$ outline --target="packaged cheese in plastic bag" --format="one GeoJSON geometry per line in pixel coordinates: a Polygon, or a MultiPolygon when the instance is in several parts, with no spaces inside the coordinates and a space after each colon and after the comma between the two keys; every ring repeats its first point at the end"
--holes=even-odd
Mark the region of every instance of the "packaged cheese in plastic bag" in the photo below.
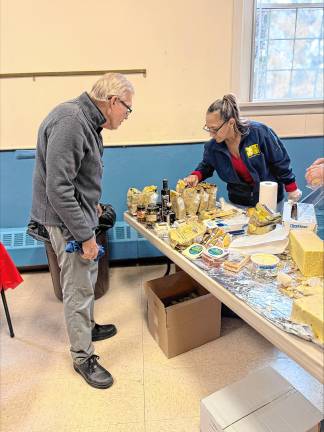
{"type": "Polygon", "coordinates": [[[186,211],[184,201],[181,195],[177,192],[173,190],[170,191],[171,204],[172,208],[176,215],[176,219],[180,220],[185,218],[186,216],[186,211]]]}
{"type": "Polygon", "coordinates": [[[169,235],[170,245],[174,248],[184,249],[191,245],[192,243],[201,241],[206,229],[203,224],[197,221],[188,222],[183,224],[177,228],[170,228],[169,235]]]}
{"type": "Polygon", "coordinates": [[[199,208],[200,202],[200,196],[197,192],[197,188],[187,187],[183,192],[182,196],[184,200],[186,211],[187,216],[196,215],[199,208]]]}
{"type": "Polygon", "coordinates": [[[216,208],[217,189],[217,186],[213,184],[209,184],[209,188],[207,190],[209,197],[208,205],[207,210],[211,210],[216,208]]]}
{"type": "Polygon", "coordinates": [[[200,187],[198,185],[197,190],[200,197],[200,201],[199,205],[198,212],[199,213],[205,210],[207,210],[209,201],[209,195],[206,189],[202,187],[198,188],[200,187]]]}
{"type": "Polygon", "coordinates": [[[142,204],[146,207],[150,204],[156,204],[158,199],[157,186],[152,185],[150,186],[145,186],[142,191],[140,199],[140,204],[142,204]]]}
{"type": "Polygon", "coordinates": [[[184,180],[183,179],[179,179],[181,180],[178,180],[176,187],[176,192],[180,194],[181,195],[186,187],[186,184],[184,180]]]}
{"type": "Polygon", "coordinates": [[[127,194],[127,205],[129,213],[134,216],[135,214],[136,216],[137,206],[139,204],[139,200],[141,195],[141,193],[138,189],[134,188],[129,188],[127,194]]]}

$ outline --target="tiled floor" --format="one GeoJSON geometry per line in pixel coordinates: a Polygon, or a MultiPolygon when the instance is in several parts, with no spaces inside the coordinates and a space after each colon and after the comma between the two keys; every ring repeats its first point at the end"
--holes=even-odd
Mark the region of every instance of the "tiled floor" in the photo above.
{"type": "Polygon", "coordinates": [[[114,322],[118,328],[118,334],[114,338],[96,343],[96,351],[102,363],[114,376],[116,383],[108,390],[98,390],[90,387],[74,371],[71,365],[61,303],[55,298],[49,272],[23,273],[24,283],[16,289],[6,291],[9,306],[16,336],[10,339],[4,315],[1,309],[1,404],[0,431],[7,432],[189,432],[199,432],[199,405],[201,398],[243,377],[249,372],[270,364],[274,367],[318,407],[322,406],[322,386],[291,360],[239,319],[222,318],[222,337],[197,349],[168,360],[161,351],[147,330],[146,313],[146,300],[142,282],[164,275],[165,265],[112,268],[110,274],[110,289],[95,305],[96,321],[100,323],[114,322]]]}

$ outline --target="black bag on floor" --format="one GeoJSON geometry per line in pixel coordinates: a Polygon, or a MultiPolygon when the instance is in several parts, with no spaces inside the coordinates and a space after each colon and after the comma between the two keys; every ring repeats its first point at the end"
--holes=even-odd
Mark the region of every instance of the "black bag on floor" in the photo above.
{"type": "MultiPolygon", "coordinates": [[[[116,214],[113,208],[110,204],[100,204],[103,211],[99,219],[99,224],[95,231],[96,238],[98,245],[104,246],[105,254],[99,259],[98,266],[98,275],[95,287],[95,299],[100,298],[109,288],[109,260],[108,239],[107,230],[113,227],[116,221],[116,214]]],[[[48,232],[44,226],[31,218],[27,228],[27,233],[33,238],[39,241],[44,241],[47,258],[55,295],[60,300],[62,300],[62,290],[60,282],[60,269],[57,262],[57,257],[51,244],[48,232]]]]}
{"type": "Polygon", "coordinates": [[[116,215],[115,211],[111,205],[109,204],[103,204],[99,203],[102,209],[102,214],[99,218],[99,224],[95,231],[97,236],[100,232],[104,232],[111,228],[115,225],[116,219],[116,215]]]}

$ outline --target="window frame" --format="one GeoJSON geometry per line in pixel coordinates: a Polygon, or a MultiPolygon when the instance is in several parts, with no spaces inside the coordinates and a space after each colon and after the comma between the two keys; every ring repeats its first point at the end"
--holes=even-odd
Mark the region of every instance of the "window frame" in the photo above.
{"type": "MultiPolygon", "coordinates": [[[[270,115],[293,114],[315,114],[324,113],[323,100],[319,99],[307,100],[290,100],[252,101],[254,60],[253,55],[255,47],[255,28],[256,10],[255,6],[256,0],[234,0],[233,8],[232,47],[231,85],[233,93],[237,94],[241,102],[240,105],[242,112],[247,115],[270,115]]],[[[318,7],[318,3],[299,3],[297,7],[318,7]]],[[[291,8],[291,4],[280,5],[286,8],[291,8]]]]}

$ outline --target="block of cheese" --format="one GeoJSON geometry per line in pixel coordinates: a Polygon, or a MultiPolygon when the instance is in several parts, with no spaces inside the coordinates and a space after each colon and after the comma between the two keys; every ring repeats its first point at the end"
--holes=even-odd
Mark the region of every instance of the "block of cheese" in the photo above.
{"type": "Polygon", "coordinates": [[[303,297],[294,300],[292,310],[291,317],[291,321],[295,322],[309,325],[311,327],[315,337],[320,343],[324,343],[324,334],[323,312],[324,314],[323,305],[323,294],[316,294],[311,296],[303,297]]]}
{"type": "Polygon", "coordinates": [[[230,251],[230,252],[227,258],[224,262],[223,267],[228,270],[235,272],[239,272],[247,263],[250,259],[250,257],[246,255],[242,255],[241,253],[235,252],[230,251]]]}
{"type": "Polygon", "coordinates": [[[317,295],[321,294],[323,297],[324,295],[323,285],[308,286],[306,285],[300,285],[296,287],[296,290],[300,293],[305,296],[317,295]]]}
{"type": "Polygon", "coordinates": [[[312,231],[301,229],[297,229],[295,230],[291,230],[289,236],[289,244],[291,256],[297,265],[302,274],[309,277],[314,276],[323,276],[324,270],[324,258],[323,241],[312,231]]]}

